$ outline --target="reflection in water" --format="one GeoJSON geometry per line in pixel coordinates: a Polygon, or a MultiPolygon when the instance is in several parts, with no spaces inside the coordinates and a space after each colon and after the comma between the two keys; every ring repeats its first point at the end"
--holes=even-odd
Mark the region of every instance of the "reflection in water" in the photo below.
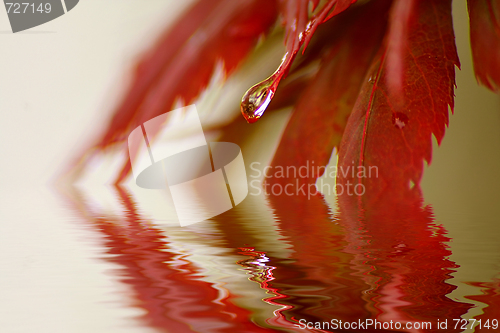
{"type": "MultiPolygon", "coordinates": [[[[141,218],[138,214],[132,199],[124,188],[116,187],[116,192],[126,213],[126,219],[117,219],[112,217],[103,217],[98,214],[89,217],[89,221],[101,232],[106,234],[108,253],[114,255],[110,260],[123,266],[120,274],[123,278],[123,282],[131,285],[134,289],[137,305],[144,308],[147,312],[143,320],[149,325],[170,332],[257,332],[261,331],[249,322],[250,311],[233,304],[231,294],[223,298],[212,284],[202,280],[198,269],[181,253],[172,248],[168,238],[164,236],[160,230],[141,218]]],[[[86,202],[81,199],[80,203],[86,202]]]]}
{"type": "MultiPolygon", "coordinates": [[[[73,204],[94,228],[106,236],[107,259],[120,265],[119,275],[124,283],[132,287],[135,306],[145,309],[144,324],[162,331],[173,332],[275,332],[339,331],[326,327],[322,330],[300,329],[300,320],[309,322],[354,321],[369,319],[400,322],[429,321],[434,325],[432,330],[411,330],[416,331],[435,331],[438,320],[460,318],[473,306],[447,297],[456,288],[447,282],[457,265],[448,259],[450,252],[446,245],[449,240],[443,227],[435,223],[430,207],[422,207],[420,197],[409,195],[398,202],[382,200],[373,206],[358,209],[359,202],[350,198],[339,198],[340,213],[333,215],[319,194],[309,200],[299,197],[270,197],[266,199],[250,196],[239,206],[209,221],[190,227],[163,227],[145,219],[140,213],[133,197],[125,188],[115,187],[113,191],[124,211],[109,215],[89,205],[84,193],[76,189],[72,196],[73,204]]],[[[498,281],[475,286],[484,290],[483,295],[470,298],[490,305],[478,319],[499,318],[499,297],[498,281]]],[[[449,326],[447,331],[458,331],[449,326]]]]}
{"type": "Polygon", "coordinates": [[[375,202],[367,201],[359,203],[358,198],[345,196],[340,198],[340,219],[348,231],[349,245],[346,251],[354,254],[359,275],[370,287],[366,294],[367,305],[376,317],[386,321],[391,319],[403,322],[420,321],[429,321],[435,323],[443,319],[459,318],[467,312],[472,305],[452,300],[448,296],[456,287],[446,282],[452,278],[451,274],[458,266],[447,258],[451,253],[445,244],[450,240],[442,226],[435,224],[430,206],[423,207],[419,189],[402,190],[380,198],[375,202]],[[360,207],[360,215],[354,215],[353,207],[360,207]]]}
{"type": "Polygon", "coordinates": [[[476,300],[488,305],[482,314],[474,318],[478,321],[481,321],[481,327],[476,328],[476,332],[491,332],[491,330],[495,330],[500,329],[500,279],[495,279],[494,281],[486,283],[470,283],[482,289],[483,294],[481,295],[469,296],[470,299],[476,300]]]}

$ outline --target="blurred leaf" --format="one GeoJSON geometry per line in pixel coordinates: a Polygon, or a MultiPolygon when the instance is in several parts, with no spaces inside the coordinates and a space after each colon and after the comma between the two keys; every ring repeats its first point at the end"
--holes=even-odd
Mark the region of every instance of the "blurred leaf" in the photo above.
{"type": "Polygon", "coordinates": [[[498,92],[500,88],[500,3],[496,0],[468,0],[468,6],[470,21],[470,33],[472,53],[474,68],[477,80],[491,90],[498,92]]]}
{"type": "Polygon", "coordinates": [[[223,61],[225,72],[229,75],[253,48],[260,37],[272,27],[278,14],[276,1],[272,0],[200,0],[172,25],[138,65],[133,81],[122,102],[115,111],[106,131],[100,142],[101,147],[126,139],[128,131],[148,120],[171,110],[176,98],[180,98],[187,104],[197,97],[209,82],[218,61],[223,61]]]}
{"type": "MultiPolygon", "coordinates": [[[[272,163],[273,166],[295,166],[299,167],[314,162],[316,166],[323,166],[327,164],[334,147],[339,147],[343,132],[372,59],[380,45],[384,34],[390,1],[377,1],[358,8],[353,8],[343,13],[319,29],[317,34],[324,34],[328,42],[321,55],[321,63],[316,75],[302,94],[295,107],[282,138],[272,163]]],[[[315,181],[316,175],[311,177],[310,181],[315,181]]]]}

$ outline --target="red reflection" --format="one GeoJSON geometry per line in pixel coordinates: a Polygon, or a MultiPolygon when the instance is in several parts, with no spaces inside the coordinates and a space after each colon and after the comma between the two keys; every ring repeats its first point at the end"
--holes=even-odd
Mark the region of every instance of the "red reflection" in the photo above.
{"type": "Polygon", "coordinates": [[[294,253],[292,260],[272,264],[277,267],[274,272],[275,280],[271,282],[272,286],[288,298],[279,300],[281,304],[285,304],[291,306],[282,313],[289,321],[295,323],[301,319],[313,322],[337,319],[346,321],[370,318],[371,314],[365,307],[365,302],[361,296],[367,288],[366,284],[356,276],[351,263],[355,257],[351,254],[347,253],[343,250],[347,245],[343,228],[332,220],[331,213],[321,196],[317,195],[310,198],[294,196],[290,197],[282,196],[270,197],[270,203],[276,214],[283,236],[287,238],[293,246],[294,253]]]}
{"type": "Polygon", "coordinates": [[[345,227],[349,236],[349,247],[345,249],[356,256],[354,263],[358,270],[360,276],[370,287],[365,296],[367,306],[373,313],[375,317],[381,320],[418,321],[429,321],[433,323],[448,318],[459,318],[467,312],[472,305],[449,299],[448,295],[457,287],[446,282],[452,278],[451,274],[458,266],[448,258],[451,253],[446,244],[451,239],[446,236],[446,230],[440,225],[435,224],[431,206],[423,206],[419,188],[389,191],[385,196],[374,199],[368,190],[363,197],[343,195],[338,199],[340,210],[339,217],[345,227]]]}
{"type": "MultiPolygon", "coordinates": [[[[285,330],[303,332],[298,325],[300,320],[311,322],[328,322],[334,319],[353,321],[368,319],[405,322],[429,321],[436,325],[438,319],[460,318],[473,306],[447,298],[456,287],[447,282],[457,265],[447,258],[451,254],[445,245],[449,240],[441,226],[435,224],[430,207],[423,207],[418,191],[402,193],[395,200],[379,200],[376,205],[368,207],[359,197],[339,197],[340,212],[334,217],[320,195],[309,198],[279,196],[268,198],[277,220],[279,234],[292,248],[292,256],[285,258],[273,257],[266,248],[255,248],[250,245],[257,243],[258,230],[250,230],[243,225],[238,207],[220,216],[214,222],[222,237],[221,247],[242,259],[235,262],[234,270],[243,267],[248,273],[246,278],[258,284],[265,291],[266,297],[255,295],[257,301],[251,306],[238,306],[236,294],[229,288],[223,296],[214,284],[206,281],[200,268],[173,248],[167,233],[151,225],[140,216],[131,196],[122,188],[115,189],[126,214],[122,219],[93,212],[82,196],[76,193],[74,202],[92,225],[106,237],[106,253],[113,255],[104,259],[121,265],[122,282],[132,287],[134,304],[148,311],[142,318],[147,325],[164,331],[183,332],[256,332],[285,330]],[[265,303],[278,307],[265,323],[256,322],[255,315],[265,303]]],[[[485,294],[468,298],[488,304],[483,315],[476,317],[483,322],[498,318],[499,296],[498,280],[490,283],[472,283],[483,290],[485,294]]],[[[448,329],[440,332],[455,331],[453,325],[448,325],[448,329]]]]}
{"type": "Polygon", "coordinates": [[[203,281],[199,270],[187,257],[181,256],[171,249],[168,237],[141,217],[138,213],[132,198],[125,188],[114,187],[127,215],[126,219],[121,220],[111,217],[107,218],[97,214],[91,215],[91,209],[85,206],[85,201],[79,193],[75,193],[77,201],[74,202],[96,229],[105,235],[107,252],[114,256],[105,259],[121,265],[120,275],[123,283],[130,285],[133,289],[136,301],[133,305],[141,307],[148,312],[142,317],[148,325],[169,332],[270,332],[249,321],[252,311],[234,305],[234,296],[230,293],[226,296],[220,294],[213,284],[203,281]]]}
{"type": "Polygon", "coordinates": [[[476,321],[469,320],[469,322],[458,322],[460,323],[453,322],[453,325],[457,324],[461,326],[466,323],[469,329],[473,324],[475,328],[475,332],[491,332],[500,329],[500,279],[497,278],[490,282],[485,282],[481,283],[475,282],[469,284],[481,288],[483,295],[468,296],[467,298],[472,299],[487,304],[487,308],[483,309],[483,314],[475,317],[476,321]]]}

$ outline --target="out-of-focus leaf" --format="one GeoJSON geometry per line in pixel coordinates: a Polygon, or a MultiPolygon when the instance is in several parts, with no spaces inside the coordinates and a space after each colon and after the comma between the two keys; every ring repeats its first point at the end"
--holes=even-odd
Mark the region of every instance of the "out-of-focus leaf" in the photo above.
{"type": "Polygon", "coordinates": [[[408,28],[412,15],[412,8],[414,4],[414,0],[396,0],[391,8],[390,21],[390,25],[388,37],[387,76],[389,90],[394,94],[401,94],[401,91],[403,83],[403,76],[404,68],[403,61],[405,49],[405,42],[408,37],[408,28]]]}
{"type": "Polygon", "coordinates": [[[277,2],[273,0],[200,0],[183,15],[164,35],[140,63],[137,68],[133,82],[124,99],[115,112],[100,143],[102,147],[125,139],[129,130],[158,115],[170,111],[176,98],[181,98],[187,103],[193,100],[207,84],[218,61],[223,61],[226,73],[230,73],[252,49],[261,35],[267,32],[275,22],[278,11],[277,2]]]}
{"type": "Polygon", "coordinates": [[[409,189],[412,183],[418,186],[423,172],[424,162],[430,163],[432,152],[432,134],[436,137],[438,144],[442,140],[448,121],[448,109],[453,110],[453,91],[455,83],[455,66],[460,66],[455,45],[451,13],[451,0],[415,0],[412,12],[412,17],[404,47],[403,62],[404,69],[401,94],[392,94],[388,87],[387,71],[388,47],[386,42],[380,49],[369,71],[346,127],[340,147],[337,182],[343,186],[360,184],[364,187],[358,187],[358,194],[364,188],[370,195],[364,196],[364,200],[376,200],[379,196],[390,195],[390,189],[409,189]],[[372,175],[367,174],[371,169],[372,175]]]}
{"type": "MultiPolygon", "coordinates": [[[[103,149],[116,142],[123,143],[131,130],[148,120],[171,110],[176,99],[182,99],[187,105],[202,92],[208,83],[218,62],[223,62],[226,74],[230,74],[253,48],[260,37],[268,31],[276,21],[278,13],[278,3],[274,0],[200,0],[171,27],[138,65],[132,84],[122,102],[115,111],[103,135],[98,142],[98,148],[103,149]]],[[[131,166],[127,159],[116,178],[115,183],[119,184],[130,174],[131,166]]]]}
{"type": "Polygon", "coordinates": [[[468,0],[468,6],[470,21],[470,35],[474,68],[477,80],[486,86],[491,90],[498,92],[500,88],[500,2],[496,0],[468,0]]]}
{"type": "MultiPolygon", "coordinates": [[[[299,167],[308,164],[316,166],[323,166],[327,164],[331,155],[333,148],[339,146],[348,117],[351,112],[372,59],[379,47],[385,31],[386,22],[391,1],[382,1],[371,2],[366,5],[348,10],[320,28],[317,33],[325,34],[329,41],[329,46],[324,50],[319,69],[315,77],[301,96],[288,123],[272,163],[273,166],[294,166],[299,167]],[[319,31],[325,27],[327,31],[319,31]]],[[[320,175],[311,175],[310,182],[320,175]]]]}

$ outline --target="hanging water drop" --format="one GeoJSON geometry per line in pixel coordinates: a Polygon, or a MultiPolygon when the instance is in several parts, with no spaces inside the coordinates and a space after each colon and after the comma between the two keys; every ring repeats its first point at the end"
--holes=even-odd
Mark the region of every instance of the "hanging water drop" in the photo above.
{"type": "Polygon", "coordinates": [[[240,105],[241,111],[248,123],[253,123],[260,119],[271,101],[276,91],[280,81],[283,76],[287,71],[296,53],[286,52],[278,69],[267,79],[251,87],[244,95],[240,105]]]}
{"type": "Polygon", "coordinates": [[[248,123],[253,123],[257,121],[261,117],[271,101],[274,95],[275,91],[276,79],[274,75],[267,79],[251,87],[244,95],[241,102],[241,111],[248,123]]]}

